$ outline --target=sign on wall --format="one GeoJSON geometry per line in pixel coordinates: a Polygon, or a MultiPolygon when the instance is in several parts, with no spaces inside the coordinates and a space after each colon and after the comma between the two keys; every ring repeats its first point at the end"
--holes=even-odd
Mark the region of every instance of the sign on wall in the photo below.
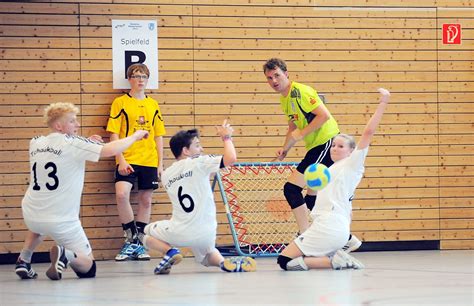
{"type": "Polygon", "coordinates": [[[443,33],[443,44],[461,44],[461,24],[443,24],[443,29],[442,27],[443,33]]]}
{"type": "Polygon", "coordinates": [[[136,63],[143,63],[150,69],[150,78],[147,87],[149,89],[157,89],[159,77],[158,74],[158,59],[157,26],[156,20],[112,20],[112,33],[113,79],[113,89],[129,89],[130,85],[127,79],[126,71],[129,66],[136,63]]]}

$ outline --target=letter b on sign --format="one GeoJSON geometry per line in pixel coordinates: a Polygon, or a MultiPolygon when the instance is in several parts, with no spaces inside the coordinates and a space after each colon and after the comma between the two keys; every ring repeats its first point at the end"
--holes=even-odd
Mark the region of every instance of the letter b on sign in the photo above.
{"type": "Polygon", "coordinates": [[[146,55],[144,52],[140,51],[136,51],[126,50],[125,53],[125,79],[127,79],[127,71],[128,67],[134,64],[140,63],[140,64],[144,63],[146,59],[146,55]]]}

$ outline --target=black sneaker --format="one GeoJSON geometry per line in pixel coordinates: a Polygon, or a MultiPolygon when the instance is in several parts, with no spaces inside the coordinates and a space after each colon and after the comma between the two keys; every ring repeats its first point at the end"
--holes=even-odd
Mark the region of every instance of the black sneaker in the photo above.
{"type": "Polygon", "coordinates": [[[16,274],[22,279],[36,279],[38,275],[32,268],[30,263],[25,262],[19,258],[17,259],[15,270],[16,274]]]}
{"type": "Polygon", "coordinates": [[[53,246],[50,250],[50,255],[51,265],[46,272],[47,277],[51,279],[52,280],[60,280],[62,277],[62,273],[67,267],[68,261],[65,255],[65,248],[61,246],[53,246]]]}

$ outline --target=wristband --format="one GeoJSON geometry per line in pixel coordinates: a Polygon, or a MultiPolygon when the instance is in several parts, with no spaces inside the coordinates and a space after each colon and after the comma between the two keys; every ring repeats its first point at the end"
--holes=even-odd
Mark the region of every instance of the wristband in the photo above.
{"type": "Polygon", "coordinates": [[[223,141],[232,140],[232,137],[229,135],[225,135],[221,137],[223,141]]]}

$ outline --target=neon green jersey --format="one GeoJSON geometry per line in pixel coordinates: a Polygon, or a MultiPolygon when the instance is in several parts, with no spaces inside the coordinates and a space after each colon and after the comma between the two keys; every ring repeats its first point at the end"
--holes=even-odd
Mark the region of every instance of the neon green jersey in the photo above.
{"type": "MultiPolygon", "coordinates": [[[[280,104],[284,113],[288,118],[288,120],[293,122],[297,127],[300,130],[304,129],[316,116],[311,112],[323,103],[316,90],[309,86],[295,82],[292,82],[288,97],[280,96],[280,104]]],[[[331,114],[330,117],[320,128],[305,136],[304,138],[306,149],[309,150],[325,143],[339,133],[338,124],[331,114]]]]}
{"type": "Polygon", "coordinates": [[[128,94],[126,94],[115,99],[111,107],[110,115],[107,126],[107,131],[113,133],[118,134],[120,139],[131,135],[137,130],[146,130],[150,133],[148,138],[136,142],[125,151],[123,153],[125,159],[128,163],[143,166],[154,167],[158,167],[158,157],[155,138],[166,134],[163,118],[157,101],[152,98],[147,96],[142,100],[135,99],[128,94]]]}

